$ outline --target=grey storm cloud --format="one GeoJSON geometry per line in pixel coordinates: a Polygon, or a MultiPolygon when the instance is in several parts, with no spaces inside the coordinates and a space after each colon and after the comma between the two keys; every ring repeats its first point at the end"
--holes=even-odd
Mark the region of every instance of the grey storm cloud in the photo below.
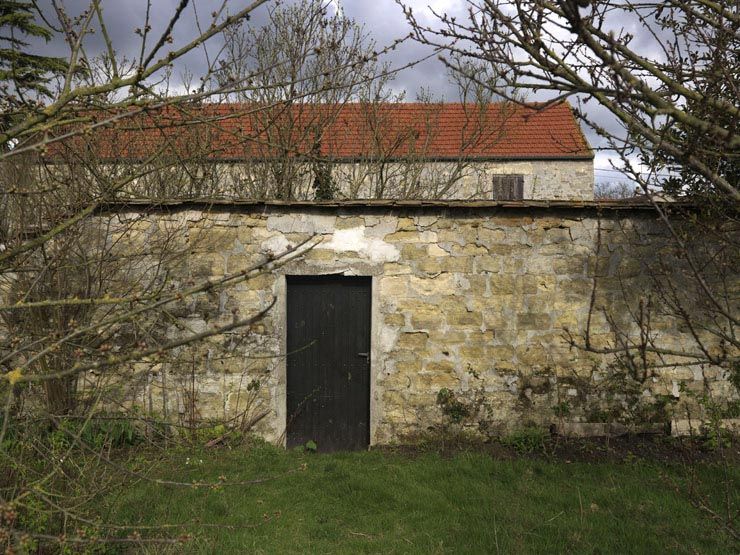
{"type": "MultiPolygon", "coordinates": [[[[409,29],[401,7],[393,0],[345,0],[341,2],[343,13],[364,27],[369,36],[381,48],[409,34],[409,29]]],[[[134,31],[145,27],[147,8],[147,0],[101,0],[108,33],[118,55],[134,58],[139,54],[142,39],[134,31]]],[[[421,87],[429,88],[437,96],[452,100],[454,90],[448,80],[446,69],[438,60],[432,58],[397,74],[393,86],[398,90],[405,90],[411,100],[421,87]]],[[[211,13],[222,5],[222,0],[194,0],[182,15],[174,29],[174,45],[183,45],[198,34],[198,24],[206,29],[211,20],[211,13]]],[[[166,27],[179,2],[175,0],[157,0],[152,2],[149,13],[152,37],[158,37],[166,27]]],[[[428,56],[432,52],[429,48],[409,40],[388,56],[387,60],[396,68],[428,56]]],[[[178,62],[179,71],[186,69],[195,75],[202,74],[207,66],[205,49],[198,49],[178,62]]],[[[86,40],[86,52],[89,57],[103,52],[105,46],[97,24],[93,24],[97,32],[86,40]]],[[[61,2],[70,17],[80,16],[89,6],[89,0],[67,0],[61,2]]],[[[39,45],[39,49],[45,53],[63,55],[66,46],[60,37],[46,45],[39,45]]],[[[248,25],[259,26],[265,24],[268,5],[263,5],[253,12],[248,25]]],[[[57,20],[51,0],[39,0],[37,5],[51,23],[57,20]]],[[[222,42],[220,37],[213,37],[205,47],[211,58],[217,53],[222,42]]],[[[240,0],[230,0],[226,8],[233,13],[247,6],[248,2],[240,0]]],[[[424,14],[429,3],[417,1],[406,2],[415,7],[415,11],[424,14]]],[[[449,10],[448,3],[436,2],[439,7],[449,10]]]]}
{"type": "MultiPolygon", "coordinates": [[[[141,46],[141,37],[135,31],[144,27],[148,9],[151,28],[150,46],[167,26],[180,0],[101,0],[106,27],[117,54],[136,60],[141,46]]],[[[370,38],[381,48],[409,34],[409,28],[402,9],[395,0],[331,0],[332,5],[341,5],[344,14],[364,27],[370,38]]],[[[455,88],[449,81],[446,67],[433,55],[428,59],[397,73],[392,85],[397,92],[406,91],[406,100],[413,100],[422,86],[436,97],[451,101],[456,100],[455,88]]],[[[174,47],[186,44],[211,23],[211,13],[222,5],[223,0],[193,0],[179,19],[173,31],[174,47]]],[[[466,16],[465,2],[458,0],[405,0],[405,4],[412,7],[415,15],[421,23],[434,25],[435,17],[431,10],[457,16],[460,20],[466,16]]],[[[195,76],[202,75],[207,70],[207,59],[213,60],[223,43],[220,36],[211,39],[207,44],[180,60],[175,68],[175,80],[186,71],[195,76]]],[[[433,54],[432,49],[408,39],[387,57],[393,67],[400,67],[433,54]]],[[[598,124],[609,130],[617,129],[614,118],[605,110],[593,102],[584,107],[598,124]]],[[[591,129],[585,128],[585,133],[597,152],[596,168],[608,168],[609,153],[599,151],[607,145],[591,129]]],[[[86,56],[92,57],[105,51],[105,44],[96,23],[96,32],[85,41],[86,56]]],[[[70,17],[77,17],[89,8],[90,0],[57,0],[57,5],[62,5],[70,17]]],[[[59,56],[69,53],[62,38],[56,38],[48,44],[36,45],[39,52],[59,56]]],[[[40,10],[52,25],[58,20],[51,0],[36,0],[40,10]]],[[[262,26],[266,20],[268,5],[262,5],[254,11],[247,25],[262,26]]],[[[234,13],[248,5],[250,0],[229,0],[226,5],[229,12],[234,13]]],[[[610,180],[620,177],[608,171],[597,170],[597,179],[610,180]]],[[[636,37],[636,41],[648,48],[647,39],[636,37]]]]}

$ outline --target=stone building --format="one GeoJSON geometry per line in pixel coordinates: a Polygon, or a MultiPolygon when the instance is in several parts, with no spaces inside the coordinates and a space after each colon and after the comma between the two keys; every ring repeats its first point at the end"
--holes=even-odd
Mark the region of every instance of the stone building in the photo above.
{"type": "MultiPolygon", "coordinates": [[[[525,426],[611,423],[677,425],[703,416],[696,399],[708,393],[718,400],[735,398],[723,368],[663,358],[653,369],[621,366],[619,354],[595,354],[579,347],[588,339],[592,349],[615,347],[626,334],[636,341],[646,329],[632,317],[651,292],[650,263],[669,243],[650,205],[561,201],[416,201],[272,202],[246,201],[217,203],[177,202],[147,208],[148,216],[135,224],[144,238],[168,224],[185,228],[178,236],[189,256],[178,269],[178,279],[192,283],[236,273],[301,244],[300,253],[235,286],[199,294],[177,313],[184,329],[197,331],[272,307],[258,323],[194,346],[197,355],[175,354],[197,362],[195,385],[173,365],[142,366],[132,399],[157,414],[183,415],[189,390],[196,391],[199,416],[229,421],[246,410],[263,415],[256,428],[268,439],[293,446],[312,439],[322,448],[354,448],[403,440],[449,425],[501,434],[525,426]],[[182,383],[182,392],[162,396],[166,384],[182,383]]],[[[666,347],[685,348],[693,339],[681,321],[657,308],[650,316],[650,337],[666,347]]],[[[142,214],[134,211],[112,217],[124,219],[142,214]]]]}

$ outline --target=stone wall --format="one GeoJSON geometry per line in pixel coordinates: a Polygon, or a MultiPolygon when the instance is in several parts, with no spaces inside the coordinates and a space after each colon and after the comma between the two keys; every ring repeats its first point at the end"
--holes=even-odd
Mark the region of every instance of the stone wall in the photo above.
{"type": "MultiPolygon", "coordinates": [[[[725,400],[734,394],[721,368],[665,364],[637,383],[609,387],[615,356],[589,354],[568,344],[566,329],[578,339],[589,326],[592,348],[614,346],[614,325],[636,332],[628,312],[650,289],[641,260],[663,243],[664,236],[650,209],[599,210],[596,205],[549,207],[384,206],[378,205],[333,207],[268,205],[221,207],[210,211],[179,208],[150,215],[141,232],[164,225],[183,225],[181,240],[191,254],[177,270],[178,280],[196,282],[238,272],[309,238],[317,244],[294,261],[228,289],[203,294],[187,302],[176,314],[182,324],[170,334],[198,331],[253,313],[276,299],[274,309],[258,324],[174,353],[180,361],[143,369],[132,399],[154,411],[182,415],[186,410],[188,387],[196,392],[199,417],[230,418],[242,411],[251,395],[254,411],[269,411],[257,428],[270,440],[283,441],[286,421],[285,338],[285,275],[336,274],[372,276],[371,443],[395,442],[445,422],[436,397],[443,387],[465,399],[483,393],[492,430],[502,432],[530,424],[546,427],[559,421],[583,422],[608,420],[612,404],[642,408],[670,403],[675,411],[698,410],[693,395],[707,392],[725,400]],[[635,229],[652,240],[637,247],[630,238],[635,229]],[[182,394],[162,395],[167,383],[181,384],[182,394]],[[259,388],[246,387],[257,380],[259,388]]],[[[656,341],[681,347],[689,336],[672,317],[657,311],[651,318],[656,341]]]]}

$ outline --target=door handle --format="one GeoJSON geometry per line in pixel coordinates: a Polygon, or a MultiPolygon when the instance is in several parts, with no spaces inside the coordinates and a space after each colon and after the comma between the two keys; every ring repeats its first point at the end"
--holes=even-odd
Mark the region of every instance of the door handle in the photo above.
{"type": "Polygon", "coordinates": [[[367,359],[369,359],[370,353],[368,352],[363,352],[361,353],[357,353],[357,356],[363,357],[367,359]]]}

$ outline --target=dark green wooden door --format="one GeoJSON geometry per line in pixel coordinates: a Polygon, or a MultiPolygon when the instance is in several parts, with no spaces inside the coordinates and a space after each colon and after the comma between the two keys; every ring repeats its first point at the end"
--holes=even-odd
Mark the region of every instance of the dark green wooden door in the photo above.
{"type": "Polygon", "coordinates": [[[288,276],[287,282],[287,447],[303,445],[313,440],[321,451],[351,450],[364,449],[369,444],[370,350],[371,279],[367,277],[321,276],[288,276]]]}

